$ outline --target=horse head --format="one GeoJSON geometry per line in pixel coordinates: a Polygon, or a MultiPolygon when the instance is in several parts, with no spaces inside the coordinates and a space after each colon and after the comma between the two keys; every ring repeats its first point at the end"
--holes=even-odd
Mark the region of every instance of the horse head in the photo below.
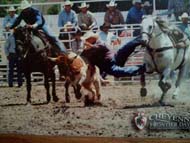
{"type": "Polygon", "coordinates": [[[143,40],[145,44],[149,44],[148,43],[152,35],[154,26],[154,21],[152,17],[148,16],[149,17],[144,17],[141,24],[141,28],[142,40],[143,40]]]}
{"type": "Polygon", "coordinates": [[[19,55],[21,55],[21,57],[27,56],[26,55],[29,50],[30,44],[29,44],[31,40],[31,29],[29,29],[26,27],[18,27],[14,30],[14,34],[16,41],[16,49],[19,55]]]}

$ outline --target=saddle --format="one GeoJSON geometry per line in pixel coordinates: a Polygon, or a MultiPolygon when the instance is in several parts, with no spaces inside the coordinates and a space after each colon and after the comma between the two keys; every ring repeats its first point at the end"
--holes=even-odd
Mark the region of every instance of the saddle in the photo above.
{"type": "Polygon", "coordinates": [[[49,47],[51,42],[50,40],[50,36],[49,38],[42,30],[33,30],[33,34],[39,38],[41,39],[45,46],[45,47],[49,47]]]}
{"type": "Polygon", "coordinates": [[[42,40],[42,41],[45,46],[45,48],[40,50],[42,51],[48,49],[51,51],[52,55],[50,56],[56,57],[58,55],[59,51],[55,50],[59,48],[53,48],[51,47],[56,47],[56,45],[55,45],[53,40],[50,38],[52,37],[50,37],[45,33],[41,30],[33,30],[33,34],[42,40]]]}
{"type": "Polygon", "coordinates": [[[186,48],[189,44],[190,46],[190,42],[186,35],[178,28],[176,26],[172,25],[172,26],[167,22],[159,18],[158,19],[157,17],[156,22],[160,28],[164,33],[168,34],[168,35],[172,42],[175,48],[186,48]]]}

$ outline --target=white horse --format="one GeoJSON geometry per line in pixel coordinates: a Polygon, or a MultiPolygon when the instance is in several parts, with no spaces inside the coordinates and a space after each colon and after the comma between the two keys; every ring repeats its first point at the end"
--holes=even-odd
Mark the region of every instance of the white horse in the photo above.
{"type": "MultiPolygon", "coordinates": [[[[160,80],[158,84],[162,91],[163,92],[159,102],[164,104],[163,99],[167,92],[171,87],[171,83],[170,76],[173,71],[178,70],[179,70],[177,77],[176,83],[175,84],[176,88],[174,93],[173,94],[173,99],[177,98],[180,92],[180,86],[183,78],[185,74],[186,68],[189,62],[190,58],[190,52],[189,41],[183,33],[183,40],[180,41],[185,45],[183,48],[175,45],[174,43],[175,43],[169,35],[168,37],[168,32],[170,31],[171,32],[169,28],[167,33],[162,29],[161,25],[159,25],[158,21],[158,17],[154,17],[150,16],[147,17],[143,19],[141,29],[142,39],[145,43],[147,47],[146,48],[145,52],[144,61],[146,66],[146,70],[149,74],[155,71],[159,73],[160,77],[160,80]]],[[[142,88],[143,89],[145,90],[144,94],[146,94],[145,82],[143,75],[141,78],[141,82],[142,88]]],[[[175,28],[177,28],[176,25],[175,28]]]]}

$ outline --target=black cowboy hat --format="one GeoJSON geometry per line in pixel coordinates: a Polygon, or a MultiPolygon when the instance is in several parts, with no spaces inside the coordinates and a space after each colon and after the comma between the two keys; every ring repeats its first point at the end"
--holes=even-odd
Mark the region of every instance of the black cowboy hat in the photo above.
{"type": "Polygon", "coordinates": [[[112,26],[108,23],[104,23],[104,24],[100,26],[100,30],[104,30],[102,29],[106,28],[110,29],[111,27],[112,26]]]}

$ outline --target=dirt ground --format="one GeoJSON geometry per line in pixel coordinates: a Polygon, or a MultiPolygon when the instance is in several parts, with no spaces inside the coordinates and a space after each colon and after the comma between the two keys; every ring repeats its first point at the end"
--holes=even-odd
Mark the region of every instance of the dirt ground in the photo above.
{"type": "Polygon", "coordinates": [[[32,89],[32,103],[37,105],[26,104],[26,92],[25,87],[20,88],[14,87],[15,88],[0,87],[0,133],[14,133],[21,134],[44,135],[78,136],[116,137],[153,137],[164,138],[162,137],[171,138],[190,138],[190,132],[183,130],[167,130],[157,131],[145,129],[140,131],[134,128],[134,125],[132,121],[135,112],[144,112],[146,116],[160,112],[167,113],[183,113],[188,116],[190,116],[190,107],[189,103],[190,99],[189,85],[189,81],[184,82],[182,86],[183,88],[180,97],[176,100],[172,99],[173,88],[169,91],[165,99],[165,102],[175,107],[167,106],[161,106],[151,107],[151,105],[159,100],[161,92],[157,85],[157,81],[152,81],[147,84],[148,94],[146,97],[142,98],[139,93],[140,89],[140,83],[132,84],[102,86],[102,96],[101,101],[102,105],[97,106],[85,107],[83,103],[79,102],[74,98],[72,89],[71,103],[67,104],[65,103],[64,94],[64,89],[63,84],[57,84],[56,88],[57,94],[60,99],[57,104],[52,101],[48,104],[44,104],[40,105],[39,103],[43,103],[46,101],[45,88],[41,85],[34,85],[32,89]],[[148,105],[146,107],[141,105],[148,105]]]}

